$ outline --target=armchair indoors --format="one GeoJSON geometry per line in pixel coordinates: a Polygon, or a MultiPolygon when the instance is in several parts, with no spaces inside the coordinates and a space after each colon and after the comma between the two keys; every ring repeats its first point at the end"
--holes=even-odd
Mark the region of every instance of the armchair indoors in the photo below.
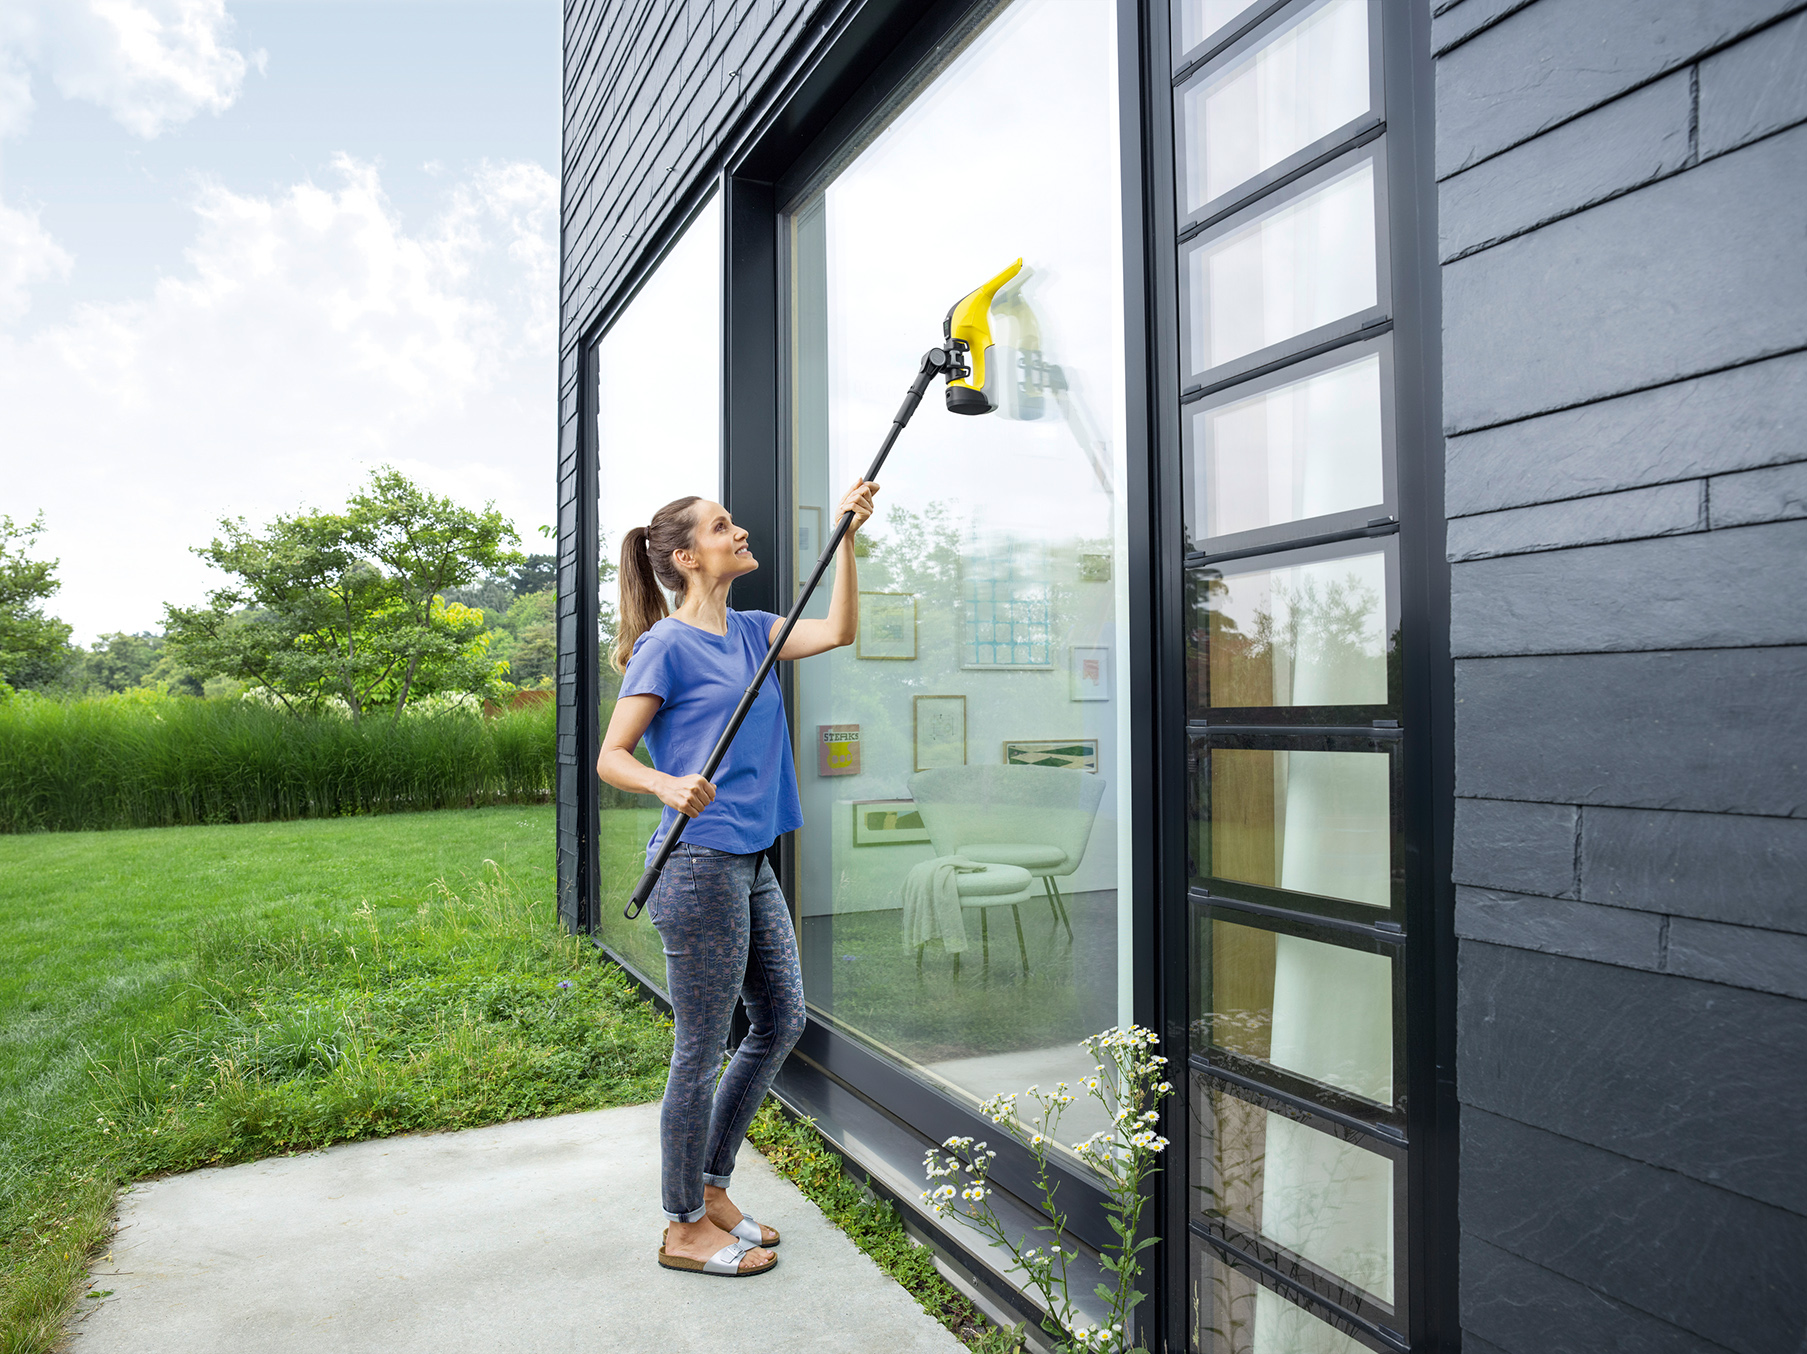
{"type": "Polygon", "coordinates": [[[1072,875],[1082,862],[1105,786],[1103,776],[1078,770],[1029,766],[981,765],[916,772],[908,781],[909,791],[919,809],[937,856],[960,855],[977,862],[1016,867],[1041,880],[1055,917],[1072,940],[1070,915],[1055,879],[1072,875]]]}

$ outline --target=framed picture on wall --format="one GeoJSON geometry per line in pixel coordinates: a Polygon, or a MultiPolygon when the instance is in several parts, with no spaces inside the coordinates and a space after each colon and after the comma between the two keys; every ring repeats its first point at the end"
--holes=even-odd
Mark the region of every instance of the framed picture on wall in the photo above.
{"type": "Polygon", "coordinates": [[[916,596],[908,593],[860,592],[859,597],[859,627],[856,642],[856,655],[860,660],[909,661],[917,658],[916,596]]]}
{"type": "Polygon", "coordinates": [[[964,695],[931,695],[913,697],[914,755],[914,770],[919,771],[966,765],[966,699],[964,695]]]}
{"type": "Polygon", "coordinates": [[[856,724],[816,725],[818,753],[818,776],[831,777],[857,775],[861,772],[860,726],[856,724]]]}
{"type": "Polygon", "coordinates": [[[799,561],[812,561],[818,557],[824,543],[822,532],[822,509],[815,506],[798,506],[797,511],[797,548],[799,561]]]}
{"type": "Polygon", "coordinates": [[[890,800],[856,801],[852,806],[854,816],[852,843],[855,847],[924,843],[929,842],[929,835],[913,799],[890,800]]]}
{"type": "Polygon", "coordinates": [[[1111,651],[1107,645],[1075,645],[1070,647],[1070,700],[1075,701],[1106,701],[1112,698],[1111,665],[1111,651]]]}
{"type": "Polygon", "coordinates": [[[1096,773],[1098,769],[1099,744],[1097,739],[1076,739],[1072,740],[1016,740],[1003,742],[1003,759],[1005,764],[1073,769],[1096,773]]]}

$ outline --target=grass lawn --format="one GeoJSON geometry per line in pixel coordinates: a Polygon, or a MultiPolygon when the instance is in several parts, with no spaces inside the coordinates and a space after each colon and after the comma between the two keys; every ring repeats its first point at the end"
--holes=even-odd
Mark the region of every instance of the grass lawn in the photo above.
{"type": "Polygon", "coordinates": [[[586,943],[561,937],[553,917],[553,809],[543,806],[510,807],[236,826],[0,836],[0,1134],[0,1352],[49,1350],[94,1243],[104,1236],[114,1188],[128,1179],[414,1129],[451,1128],[657,1098],[670,1052],[669,1025],[586,943]]]}
{"type": "MultiPolygon", "coordinates": [[[[59,1340],[95,1247],[107,1237],[115,1189],[134,1179],[408,1131],[447,1129],[656,1099],[672,1048],[670,1025],[587,941],[563,936],[554,918],[553,809],[537,805],[228,826],[0,836],[0,1108],[0,1354],[46,1354],[59,1340]]],[[[908,1240],[895,1211],[843,1176],[841,1162],[807,1124],[786,1120],[768,1103],[750,1140],[930,1312],[981,1354],[1016,1350],[1014,1334],[991,1327],[908,1240]]],[[[604,813],[605,881],[631,887],[651,820],[644,810],[604,813]]]]}

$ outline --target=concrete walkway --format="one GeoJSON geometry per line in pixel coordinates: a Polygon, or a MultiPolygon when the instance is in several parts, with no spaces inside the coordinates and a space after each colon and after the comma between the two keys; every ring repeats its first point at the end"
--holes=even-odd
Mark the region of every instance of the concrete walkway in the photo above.
{"type": "Polygon", "coordinates": [[[841,1354],[861,1347],[898,1354],[946,1354],[964,1348],[748,1146],[740,1152],[733,1194],[743,1208],[784,1233],[775,1272],[747,1280],[676,1273],[659,1267],[657,1103],[447,1134],[396,1138],[154,1181],[124,1194],[112,1254],[97,1265],[92,1286],[112,1296],[84,1302],[72,1325],[71,1354],[392,1354],[562,1350],[693,1354],[841,1354]]]}

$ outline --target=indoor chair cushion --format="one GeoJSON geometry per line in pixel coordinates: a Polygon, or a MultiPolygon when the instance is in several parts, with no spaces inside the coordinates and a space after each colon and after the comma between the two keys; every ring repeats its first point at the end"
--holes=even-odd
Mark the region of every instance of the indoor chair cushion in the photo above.
{"type": "Polygon", "coordinates": [[[984,843],[1004,861],[1043,873],[1072,874],[1082,861],[1106,784],[1101,776],[1073,769],[1007,765],[971,765],[917,772],[906,782],[938,856],[969,854],[969,843],[984,843]],[[1058,852],[1062,858],[1060,866],[1030,865],[1015,853],[1023,850],[1058,852]]]}
{"type": "Polygon", "coordinates": [[[1031,877],[1026,870],[1007,864],[997,864],[980,871],[961,871],[956,876],[956,888],[962,900],[986,898],[1024,893],[1029,889],[1031,877]]]}
{"type": "Polygon", "coordinates": [[[1020,867],[1027,870],[1058,870],[1067,863],[1066,852],[1050,844],[987,842],[962,845],[960,854],[977,861],[1020,867]]]}

